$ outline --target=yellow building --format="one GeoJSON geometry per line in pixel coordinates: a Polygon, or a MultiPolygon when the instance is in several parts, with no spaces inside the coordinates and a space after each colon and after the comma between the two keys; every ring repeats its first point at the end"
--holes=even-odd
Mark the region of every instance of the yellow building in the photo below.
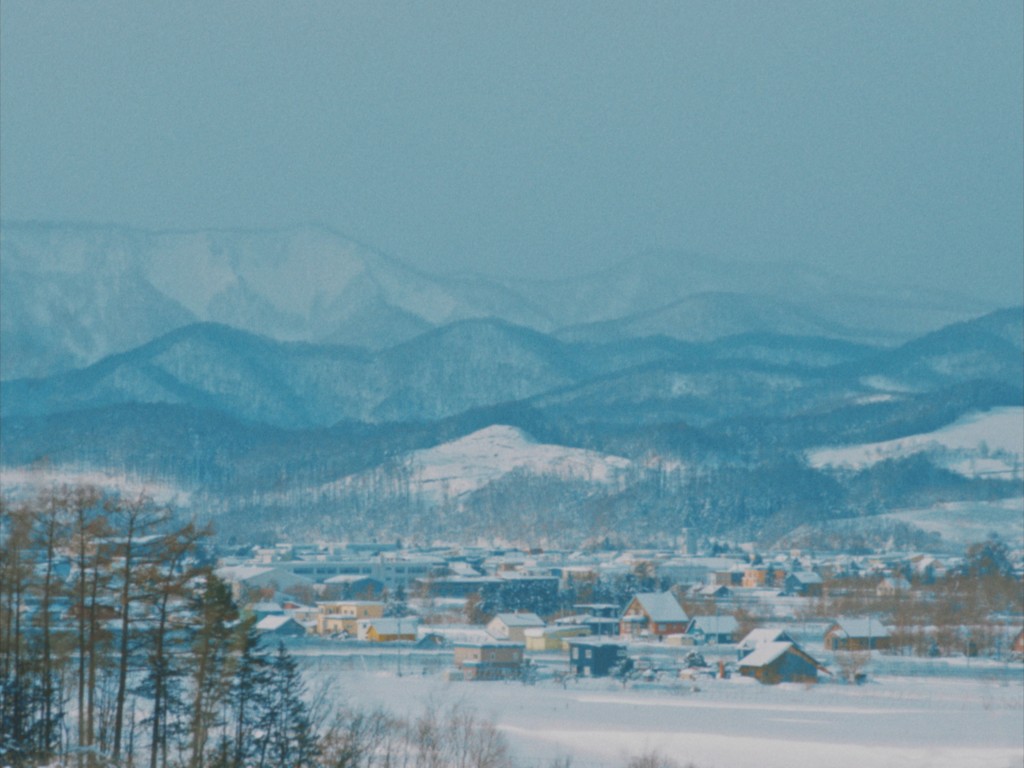
{"type": "Polygon", "coordinates": [[[344,632],[351,636],[356,636],[358,632],[358,622],[362,619],[378,619],[383,617],[384,603],[379,601],[366,601],[351,600],[345,601],[322,602],[317,604],[317,635],[330,635],[344,632]]]}
{"type": "Polygon", "coordinates": [[[358,639],[373,642],[416,642],[419,623],[418,617],[363,619],[358,620],[358,639]]]}
{"type": "Polygon", "coordinates": [[[529,628],[524,630],[525,646],[526,651],[532,652],[543,651],[559,651],[568,649],[568,638],[586,636],[590,635],[590,629],[585,626],[557,626],[553,627],[529,628]]]}

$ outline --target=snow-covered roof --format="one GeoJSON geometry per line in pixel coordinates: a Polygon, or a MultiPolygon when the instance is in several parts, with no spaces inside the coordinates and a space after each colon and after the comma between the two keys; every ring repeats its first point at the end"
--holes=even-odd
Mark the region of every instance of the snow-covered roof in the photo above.
{"type": "Polygon", "coordinates": [[[256,624],[255,628],[259,631],[275,631],[288,623],[296,621],[292,617],[284,615],[268,615],[256,624]]]}
{"type": "Polygon", "coordinates": [[[382,583],[380,580],[366,574],[341,574],[329,578],[324,581],[325,584],[351,584],[367,580],[382,583]]]}
{"type": "Polygon", "coordinates": [[[792,642],[769,642],[758,645],[750,654],[743,657],[739,662],[740,667],[760,667],[765,666],[773,662],[795,646],[792,642]]]}
{"type": "Polygon", "coordinates": [[[706,635],[715,635],[735,632],[738,627],[738,623],[735,617],[731,615],[709,615],[694,617],[688,632],[700,632],[706,635]]]}
{"type": "Polygon", "coordinates": [[[690,590],[691,594],[695,596],[713,596],[717,594],[726,594],[730,592],[728,586],[721,584],[698,584],[690,590]]]}
{"type": "Polygon", "coordinates": [[[778,628],[756,628],[748,633],[738,644],[740,648],[754,648],[761,645],[782,641],[784,638],[789,640],[789,635],[784,629],[778,628]]]}
{"type": "Polygon", "coordinates": [[[871,617],[863,618],[846,618],[840,617],[835,623],[846,636],[856,638],[886,638],[890,636],[888,628],[877,619],[871,617]]]}
{"type": "Polygon", "coordinates": [[[671,592],[661,593],[639,593],[635,595],[635,599],[652,621],[660,623],[679,623],[688,621],[687,615],[671,592]]]}
{"type": "Polygon", "coordinates": [[[803,584],[819,584],[823,583],[822,577],[819,574],[812,571],[796,571],[791,574],[791,577],[803,584]]]}
{"type": "Polygon", "coordinates": [[[493,619],[499,621],[508,627],[541,627],[545,626],[545,622],[538,616],[534,613],[498,613],[493,619]]]}
{"type": "Polygon", "coordinates": [[[256,566],[238,565],[218,568],[215,572],[217,576],[226,581],[244,581],[271,572],[276,569],[270,567],[262,566],[256,566]]]}
{"type": "Polygon", "coordinates": [[[490,639],[485,641],[477,641],[473,640],[463,641],[457,641],[452,644],[456,647],[491,648],[514,648],[525,649],[524,643],[520,643],[490,639]]]}

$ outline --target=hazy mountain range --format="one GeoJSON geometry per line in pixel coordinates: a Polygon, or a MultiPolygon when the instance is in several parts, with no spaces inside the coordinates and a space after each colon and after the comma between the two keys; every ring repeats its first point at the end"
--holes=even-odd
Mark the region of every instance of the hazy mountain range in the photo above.
{"type": "Polygon", "coordinates": [[[6,469],[34,466],[53,472],[102,472],[178,495],[200,513],[246,522],[254,531],[467,538],[532,533],[555,542],[617,536],[651,541],[681,527],[775,535],[815,521],[947,503],[1022,496],[1016,457],[1001,457],[1002,474],[956,472],[963,461],[980,467],[982,447],[886,453],[884,460],[855,463],[808,461],[809,453],[830,446],[870,446],[934,431],[995,407],[1014,414],[1024,402],[1024,308],[982,312],[970,298],[858,285],[794,265],[753,266],[710,262],[652,253],[619,268],[553,283],[426,275],[322,229],[256,233],[147,233],[116,229],[4,224],[2,234],[2,356],[0,461],[6,469]]]}
{"type": "Polygon", "coordinates": [[[258,232],[148,232],[121,228],[4,222],[0,228],[2,283],[0,373],[2,379],[43,376],[87,365],[194,322],[216,322],[283,341],[345,344],[381,350],[461,319],[494,318],[570,340],[599,342],[656,335],[687,341],[705,341],[746,332],[770,332],[892,344],[993,309],[970,297],[904,287],[882,288],[867,277],[860,283],[794,263],[730,263],[681,253],[649,252],[630,259],[614,268],[557,281],[539,281],[524,273],[515,280],[465,276],[429,275],[320,227],[258,232]]]}

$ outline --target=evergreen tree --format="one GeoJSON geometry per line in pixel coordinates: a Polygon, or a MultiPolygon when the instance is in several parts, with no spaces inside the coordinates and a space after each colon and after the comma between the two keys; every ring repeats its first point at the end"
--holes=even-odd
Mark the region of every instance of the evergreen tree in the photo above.
{"type": "Polygon", "coordinates": [[[222,702],[230,689],[233,666],[231,655],[234,636],[234,625],[238,617],[238,611],[232,599],[230,587],[215,575],[207,574],[204,587],[194,600],[193,611],[198,623],[192,645],[192,709],[189,729],[190,737],[190,768],[204,768],[209,731],[216,725],[222,702]]]}
{"type": "Polygon", "coordinates": [[[259,768],[305,768],[312,765],[318,751],[316,738],[307,707],[303,700],[305,687],[295,661],[287,652],[282,642],[270,663],[269,685],[266,692],[269,701],[266,733],[259,768]]]}
{"type": "Polygon", "coordinates": [[[262,646],[259,635],[254,629],[255,620],[251,617],[235,626],[235,668],[225,700],[226,712],[214,755],[209,764],[211,768],[240,768],[256,764],[264,750],[268,724],[270,702],[266,696],[271,680],[271,667],[269,658],[262,646]]]}

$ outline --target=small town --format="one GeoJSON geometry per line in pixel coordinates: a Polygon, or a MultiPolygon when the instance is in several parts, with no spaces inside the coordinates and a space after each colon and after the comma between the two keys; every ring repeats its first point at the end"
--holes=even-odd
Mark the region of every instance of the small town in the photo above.
{"type": "Polygon", "coordinates": [[[682,549],[593,552],[550,552],[459,546],[404,550],[397,545],[280,545],[220,558],[216,574],[230,584],[238,603],[257,620],[256,629],[268,637],[308,637],[353,644],[395,644],[418,649],[448,649],[451,680],[521,678],[540,665],[562,675],[634,678],[746,675],[765,683],[810,682],[841,676],[863,681],[869,665],[862,652],[931,657],[1020,658],[1024,650],[1024,627],[1019,602],[1024,560],[997,541],[979,544],[960,558],[899,551],[867,556],[838,553],[760,553],[742,546],[710,554],[698,552],[691,535],[682,535],[682,549]]]}

